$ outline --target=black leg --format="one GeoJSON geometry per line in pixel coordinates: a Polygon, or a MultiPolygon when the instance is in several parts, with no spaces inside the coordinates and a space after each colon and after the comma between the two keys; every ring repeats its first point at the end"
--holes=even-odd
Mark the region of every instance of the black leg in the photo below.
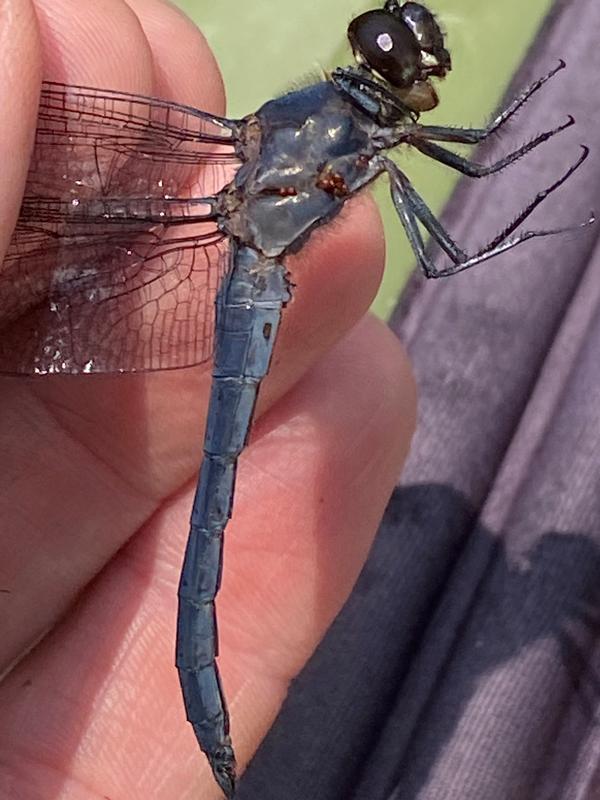
{"type": "Polygon", "coordinates": [[[469,257],[457,245],[416,190],[408,178],[394,162],[386,160],[385,168],[390,176],[392,192],[400,192],[402,204],[408,209],[408,213],[417,218],[430,235],[456,264],[464,262],[469,257]]]}
{"type": "Polygon", "coordinates": [[[566,122],[549,131],[544,132],[498,161],[490,165],[484,165],[475,163],[432,142],[423,140],[419,133],[413,135],[406,141],[425,155],[458,171],[467,176],[477,178],[486,176],[500,171],[537,147],[558,133],[573,125],[576,121],[570,116],[566,122]]]}
{"type": "Polygon", "coordinates": [[[391,174],[391,191],[392,201],[403,226],[419,267],[428,278],[434,278],[438,277],[438,270],[435,264],[429,257],[426,252],[425,245],[419,229],[415,215],[407,202],[406,193],[403,186],[394,180],[391,174]]]}
{"type": "MultiPolygon", "coordinates": [[[[577,161],[573,163],[565,173],[551,185],[537,194],[517,216],[514,220],[501,231],[496,238],[486,245],[479,253],[485,252],[489,249],[493,249],[506,240],[545,199],[567,181],[570,176],[580,167],[587,158],[589,154],[589,148],[582,145],[582,152],[577,161]]],[[[589,221],[584,224],[594,221],[592,215],[589,221]]],[[[568,227],[562,230],[570,230],[568,227]]]]}
{"type": "Polygon", "coordinates": [[[546,75],[533,83],[526,89],[500,114],[487,126],[483,128],[456,128],[444,126],[419,126],[423,137],[432,140],[470,144],[476,144],[486,139],[508,121],[543,85],[566,66],[565,62],[561,60],[557,66],[546,75]]]}
{"type": "MultiPolygon", "coordinates": [[[[573,230],[573,226],[556,229],[526,231],[514,236],[510,236],[515,230],[547,196],[560,187],[586,159],[589,151],[585,147],[582,156],[555,183],[538,194],[530,204],[492,241],[471,257],[460,250],[418,194],[408,179],[395,163],[387,159],[381,160],[390,177],[392,200],[402,223],[420,268],[429,279],[449,276],[465,270],[509,250],[530,239],[548,236],[573,230]],[[446,268],[439,268],[427,254],[421,234],[418,227],[417,220],[421,222],[430,235],[450,257],[454,263],[446,268]]],[[[593,215],[583,226],[594,221],[593,215]]]]}

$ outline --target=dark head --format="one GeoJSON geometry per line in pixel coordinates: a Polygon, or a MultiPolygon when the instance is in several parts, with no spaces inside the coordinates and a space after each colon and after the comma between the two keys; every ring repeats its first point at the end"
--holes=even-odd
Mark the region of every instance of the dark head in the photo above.
{"type": "Polygon", "coordinates": [[[437,94],[429,79],[433,77],[443,78],[451,68],[451,59],[448,51],[445,47],[444,36],[432,13],[421,3],[387,0],[382,10],[374,10],[364,13],[352,20],[348,28],[348,37],[356,59],[358,63],[383,81],[406,106],[417,113],[433,109],[438,103],[437,94]]]}

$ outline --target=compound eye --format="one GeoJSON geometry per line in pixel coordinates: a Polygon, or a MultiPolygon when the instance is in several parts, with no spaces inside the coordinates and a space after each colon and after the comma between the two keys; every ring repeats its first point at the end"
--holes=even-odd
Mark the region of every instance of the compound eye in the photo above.
{"type": "Polygon", "coordinates": [[[412,32],[417,40],[422,50],[435,56],[438,64],[443,70],[451,70],[451,62],[450,55],[445,48],[444,36],[432,13],[421,4],[413,2],[406,2],[399,10],[402,19],[412,32]]]}
{"type": "Polygon", "coordinates": [[[360,63],[364,64],[377,73],[394,87],[407,88],[419,79],[421,70],[421,48],[414,34],[404,21],[386,11],[372,10],[357,17],[349,24],[348,37],[356,59],[360,63]]]}

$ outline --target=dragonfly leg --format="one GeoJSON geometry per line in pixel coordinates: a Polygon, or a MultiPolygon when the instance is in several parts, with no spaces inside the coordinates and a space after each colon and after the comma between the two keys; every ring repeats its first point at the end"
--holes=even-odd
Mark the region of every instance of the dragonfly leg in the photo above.
{"type": "Polygon", "coordinates": [[[522,92],[488,125],[482,128],[458,128],[446,126],[418,126],[425,139],[468,144],[476,144],[484,140],[497,131],[518,112],[521,107],[555,75],[566,67],[565,61],[560,60],[558,65],[541,78],[535,81],[522,92]]]}
{"type": "MultiPolygon", "coordinates": [[[[584,147],[580,157],[555,183],[540,192],[498,236],[473,255],[468,255],[459,248],[416,191],[407,177],[390,159],[381,159],[390,177],[392,200],[406,233],[420,268],[428,278],[444,277],[455,274],[485,261],[530,239],[562,233],[574,229],[570,227],[556,229],[524,231],[516,235],[511,235],[542,201],[558,188],[578,169],[588,156],[588,149],[584,147]],[[439,268],[428,255],[417,222],[418,220],[437,243],[450,257],[453,263],[447,268],[439,268]]],[[[593,215],[583,225],[587,225],[594,221],[593,215]]]]}
{"type": "Polygon", "coordinates": [[[459,155],[421,137],[418,132],[409,138],[408,142],[425,155],[470,177],[480,178],[500,171],[560,132],[572,126],[575,122],[574,117],[569,117],[567,121],[548,131],[544,132],[514,151],[490,165],[474,163],[459,155]]]}
{"type": "Polygon", "coordinates": [[[217,782],[229,800],[235,793],[235,758],[229,734],[229,719],[216,661],[218,653],[215,602],[221,579],[224,530],[231,515],[237,460],[246,443],[260,383],[268,369],[283,307],[290,298],[289,286],[284,265],[261,257],[252,249],[232,246],[230,271],[219,293],[217,301],[216,345],[210,401],[204,444],[204,455],[191,520],[190,531],[180,583],[176,659],[187,715],[202,750],[207,756],[217,782]]]}
{"type": "MultiPolygon", "coordinates": [[[[489,252],[502,245],[545,199],[563,185],[578,168],[582,165],[589,155],[589,148],[582,146],[582,151],[578,159],[552,184],[538,193],[522,210],[495,238],[479,251],[479,255],[489,252]]],[[[573,229],[572,225],[553,231],[530,231],[528,238],[563,232],[573,229]]],[[[594,221],[593,213],[589,220],[582,224],[584,226],[594,221]]],[[[580,224],[573,227],[581,227],[580,224]]]]}
{"type": "Polygon", "coordinates": [[[434,277],[438,269],[425,254],[425,246],[416,221],[418,220],[437,243],[449,256],[456,265],[468,259],[468,255],[461,250],[438,220],[406,176],[392,160],[385,159],[387,172],[390,176],[391,183],[392,199],[395,207],[405,228],[409,241],[421,267],[428,277],[434,277]]]}
{"type": "Polygon", "coordinates": [[[393,182],[391,188],[392,200],[405,231],[410,244],[419,266],[426,277],[431,278],[438,277],[438,269],[427,253],[423,239],[417,223],[417,219],[407,199],[403,188],[393,182]]]}

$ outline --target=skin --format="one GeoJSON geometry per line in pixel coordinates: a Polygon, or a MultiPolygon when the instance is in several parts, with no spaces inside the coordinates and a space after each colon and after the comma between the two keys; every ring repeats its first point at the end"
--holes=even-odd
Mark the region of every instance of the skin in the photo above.
{"type": "MultiPolygon", "coordinates": [[[[210,374],[205,368],[142,376],[55,377],[0,380],[0,672],[0,796],[32,800],[215,798],[220,796],[185,718],[174,662],[176,590],[199,461],[210,374]]],[[[408,449],[415,418],[415,390],[406,354],[386,327],[366,313],[380,280],[384,250],[379,217],[369,197],[355,199],[336,222],[315,234],[302,253],[289,262],[298,290],[287,311],[271,372],[264,385],[250,446],[241,458],[233,518],[226,532],[226,568],[218,605],[222,678],[230,704],[233,737],[241,772],[274,721],[290,683],[318,644],[355,582],[408,449]]],[[[8,244],[24,187],[41,78],[154,94],[224,114],[223,89],[215,62],[198,30],[174,7],[156,0],[0,0],[0,152],[4,189],[0,196],[0,247],[8,244]]]]}

